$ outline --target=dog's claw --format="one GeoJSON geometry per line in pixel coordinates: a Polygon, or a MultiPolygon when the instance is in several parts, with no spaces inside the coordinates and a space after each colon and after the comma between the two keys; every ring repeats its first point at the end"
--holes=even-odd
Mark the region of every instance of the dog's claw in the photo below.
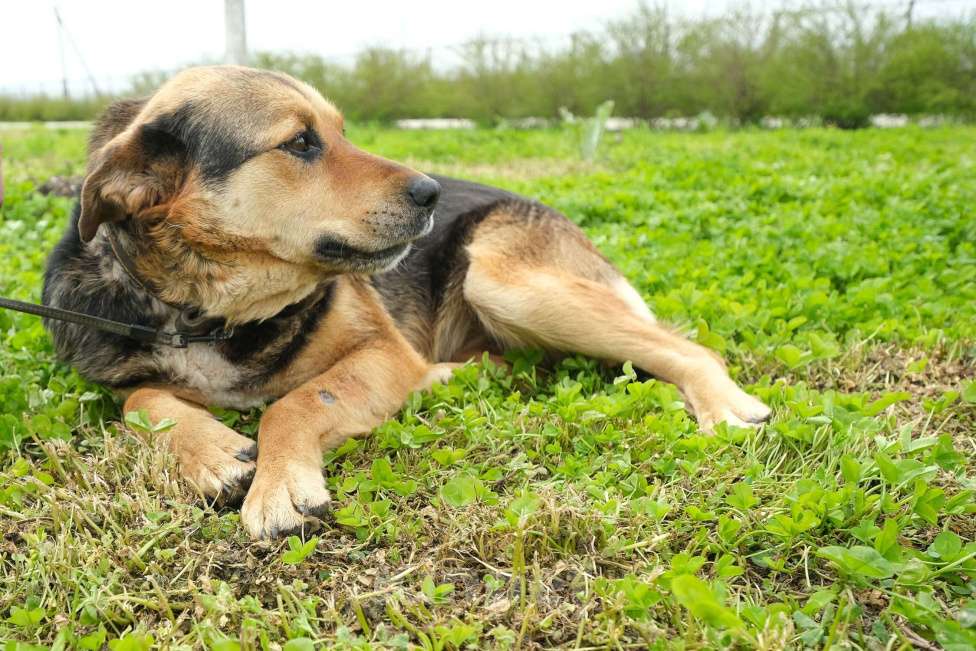
{"type": "Polygon", "coordinates": [[[226,483],[222,485],[220,493],[214,499],[214,506],[224,508],[238,508],[243,502],[255,474],[255,470],[252,466],[245,474],[240,476],[231,483],[226,483]]]}
{"type": "Polygon", "coordinates": [[[319,468],[293,463],[281,468],[259,469],[253,481],[241,509],[241,519],[253,539],[272,539],[300,532],[310,526],[306,518],[318,520],[328,512],[330,505],[330,496],[319,468]]]}
{"type": "Polygon", "coordinates": [[[768,422],[771,418],[772,414],[772,410],[767,406],[761,403],[763,408],[763,409],[751,414],[746,418],[747,422],[754,424],[760,424],[768,422]]]}
{"type": "Polygon", "coordinates": [[[239,506],[247,492],[255,473],[255,456],[251,452],[252,447],[256,451],[256,447],[252,441],[230,430],[213,433],[193,446],[181,445],[177,452],[177,457],[183,477],[201,493],[209,503],[216,507],[239,506]]]}
{"type": "Polygon", "coordinates": [[[311,516],[321,520],[331,509],[331,501],[326,501],[318,504],[310,504],[306,502],[298,505],[298,510],[304,515],[311,516]]]}
{"type": "Polygon", "coordinates": [[[240,461],[256,461],[258,450],[256,442],[252,444],[246,448],[240,450],[233,456],[240,461]]]}

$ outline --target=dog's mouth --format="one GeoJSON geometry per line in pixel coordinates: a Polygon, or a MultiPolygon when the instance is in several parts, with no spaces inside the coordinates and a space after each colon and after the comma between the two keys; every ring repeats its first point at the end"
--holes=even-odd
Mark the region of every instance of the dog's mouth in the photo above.
{"type": "Polygon", "coordinates": [[[393,264],[407,252],[410,246],[409,242],[374,251],[368,251],[351,246],[341,241],[330,238],[323,238],[317,242],[315,249],[316,256],[324,261],[344,263],[356,267],[371,267],[380,268],[393,264]]]}
{"type": "Polygon", "coordinates": [[[353,246],[343,240],[325,235],[315,243],[315,255],[320,261],[332,265],[340,266],[351,271],[362,272],[382,271],[393,267],[406,256],[413,241],[429,233],[433,227],[433,213],[431,213],[420,231],[401,242],[385,248],[374,250],[369,250],[353,246]]]}

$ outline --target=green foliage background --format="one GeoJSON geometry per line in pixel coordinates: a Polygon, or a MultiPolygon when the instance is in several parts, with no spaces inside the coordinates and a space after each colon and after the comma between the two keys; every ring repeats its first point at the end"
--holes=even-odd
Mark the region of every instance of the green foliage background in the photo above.
{"type": "MultiPolygon", "coordinates": [[[[434,65],[433,56],[378,47],[363,50],[349,66],[332,63],[312,54],[259,53],[254,64],[288,72],[311,83],[355,120],[383,122],[410,117],[468,117],[485,124],[528,115],[555,118],[563,105],[575,114],[591,115],[602,101],[614,100],[616,114],[630,117],[691,116],[706,111],[735,123],[754,123],[764,116],[815,117],[845,127],[864,126],[872,113],[941,114],[971,119],[976,111],[976,16],[906,23],[900,8],[850,1],[768,12],[743,7],[714,18],[688,19],[642,3],[631,14],[573,35],[569,44],[554,48],[523,40],[481,37],[452,48],[457,64],[447,68],[434,65]]],[[[106,99],[69,102],[43,97],[30,98],[0,97],[0,120],[75,119],[93,116],[106,99]]],[[[165,75],[149,73],[134,81],[133,95],[152,91],[165,75]]]]}

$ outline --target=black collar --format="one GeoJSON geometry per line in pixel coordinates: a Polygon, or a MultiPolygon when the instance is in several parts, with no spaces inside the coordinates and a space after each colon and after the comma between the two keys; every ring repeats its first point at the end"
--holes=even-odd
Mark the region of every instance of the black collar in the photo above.
{"type": "MultiPolygon", "coordinates": [[[[0,307],[39,316],[44,318],[69,322],[141,341],[146,343],[170,346],[176,348],[185,348],[192,343],[208,343],[212,345],[231,338],[234,330],[226,328],[224,319],[204,318],[196,308],[175,305],[164,301],[141,280],[134,270],[134,262],[123,247],[117,245],[114,235],[109,229],[108,241],[113,254],[132,281],[148,294],[177,311],[176,331],[168,331],[138,324],[130,324],[53,306],[41,305],[0,297],[0,307]]],[[[288,315],[320,299],[324,292],[331,291],[335,284],[327,283],[301,300],[287,306],[271,319],[288,315]]]]}

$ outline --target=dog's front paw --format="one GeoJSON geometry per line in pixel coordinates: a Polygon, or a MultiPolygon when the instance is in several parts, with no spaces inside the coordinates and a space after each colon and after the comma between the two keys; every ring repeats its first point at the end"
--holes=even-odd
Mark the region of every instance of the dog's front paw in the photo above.
{"type": "Polygon", "coordinates": [[[710,433],[718,423],[723,422],[740,427],[755,427],[770,419],[771,409],[761,401],[745,392],[728,377],[724,377],[720,380],[711,382],[707,387],[697,390],[688,396],[692,410],[695,415],[702,430],[710,433]]]}
{"type": "Polygon", "coordinates": [[[257,540],[277,538],[300,533],[306,523],[306,518],[320,518],[328,511],[330,496],[319,468],[310,464],[292,463],[278,466],[259,467],[241,509],[241,520],[252,538],[257,540]]]}
{"type": "Polygon", "coordinates": [[[235,506],[240,504],[248,490],[255,472],[256,442],[216,423],[213,431],[208,431],[205,436],[195,437],[182,443],[176,452],[181,474],[186,480],[208,499],[222,506],[235,506]]]}

